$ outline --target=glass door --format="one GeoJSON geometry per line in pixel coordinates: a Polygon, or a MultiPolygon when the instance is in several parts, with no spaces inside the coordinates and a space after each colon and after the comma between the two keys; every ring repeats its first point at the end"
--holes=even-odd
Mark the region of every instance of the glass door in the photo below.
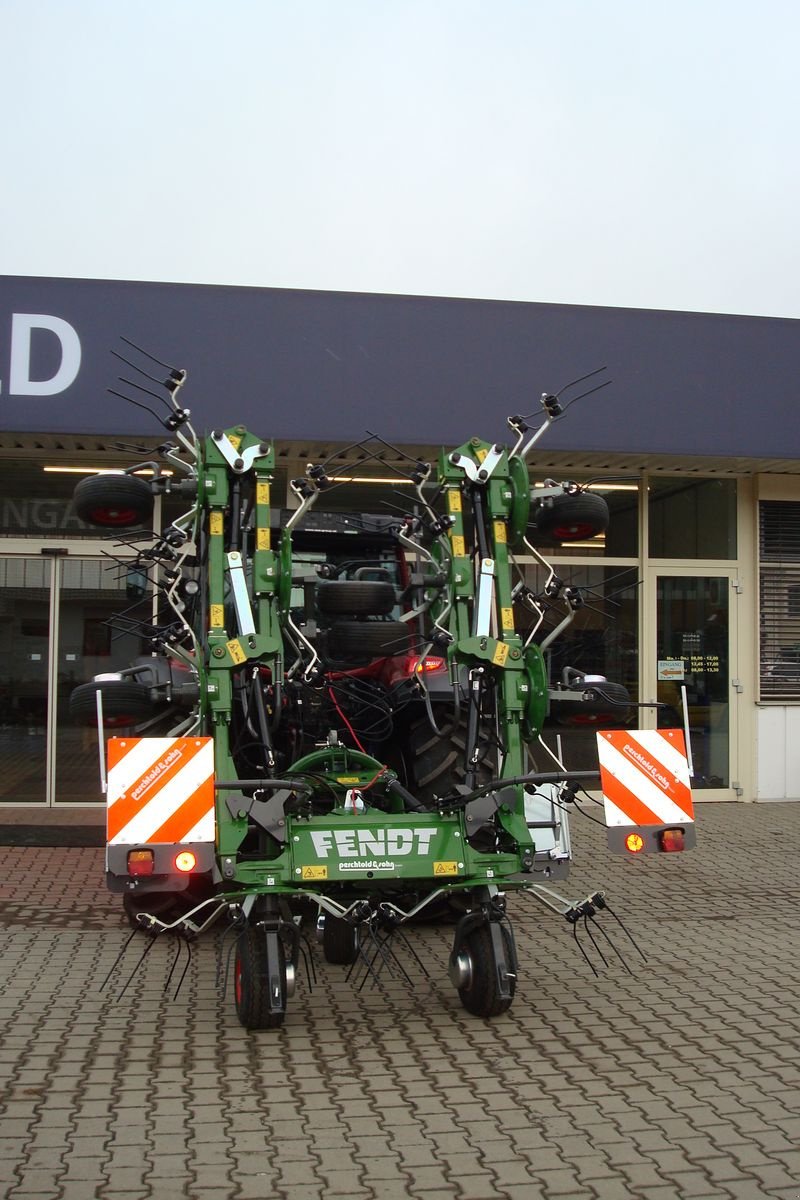
{"type": "Polygon", "coordinates": [[[100,789],[98,733],[95,724],[79,725],[69,716],[69,697],[75,687],[102,673],[115,672],[127,668],[142,651],[143,640],[137,628],[151,619],[152,593],[143,574],[127,574],[124,565],[103,560],[78,558],[71,555],[59,562],[58,617],[55,659],[54,753],[52,801],[54,805],[89,805],[105,801],[100,789]]]}
{"type": "Polygon", "coordinates": [[[738,704],[735,572],[722,570],[714,574],[700,575],[679,568],[654,575],[655,652],[650,661],[649,695],[655,695],[660,707],[650,711],[658,728],[683,728],[688,720],[691,753],[692,787],[706,799],[733,799],[738,785],[738,704]]]}
{"type": "Polygon", "coordinates": [[[132,585],[123,565],[104,559],[43,553],[39,556],[0,558],[0,805],[88,805],[104,803],[100,789],[98,736],[95,726],[76,724],[69,715],[69,699],[73,689],[98,674],[126,669],[143,650],[142,626],[151,620],[152,592],[141,574],[132,585]]]}
{"type": "Polygon", "coordinates": [[[52,639],[53,606],[51,582],[52,560],[39,556],[0,559],[0,806],[46,804],[47,798],[48,672],[52,639]]]}

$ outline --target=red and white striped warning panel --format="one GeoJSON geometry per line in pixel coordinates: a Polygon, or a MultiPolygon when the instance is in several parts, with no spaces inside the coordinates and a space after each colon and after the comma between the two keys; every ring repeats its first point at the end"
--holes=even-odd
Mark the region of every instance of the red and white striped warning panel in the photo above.
{"type": "Polygon", "coordinates": [[[688,825],[695,821],[683,730],[617,730],[597,734],[599,761],[607,827],[688,825]]]}
{"type": "Polygon", "coordinates": [[[207,737],[110,738],[108,744],[107,832],[109,845],[119,845],[196,842],[213,842],[215,838],[215,807],[213,739],[207,737]]]}

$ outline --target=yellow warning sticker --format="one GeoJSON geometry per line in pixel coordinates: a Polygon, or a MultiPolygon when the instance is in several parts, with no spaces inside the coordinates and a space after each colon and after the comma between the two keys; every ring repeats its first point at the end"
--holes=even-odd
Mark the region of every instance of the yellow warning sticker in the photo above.
{"type": "Polygon", "coordinates": [[[508,658],[509,651],[509,647],[506,643],[498,642],[492,660],[493,664],[499,666],[503,666],[508,658]]]}
{"type": "Polygon", "coordinates": [[[447,498],[448,508],[450,513],[458,513],[462,511],[462,499],[460,490],[452,489],[447,492],[447,498]]]}
{"type": "Polygon", "coordinates": [[[228,434],[228,440],[235,450],[238,450],[241,444],[242,439],[240,435],[228,434]]]}
{"type": "Polygon", "coordinates": [[[493,524],[494,528],[494,534],[496,543],[501,544],[505,544],[507,541],[507,534],[505,521],[500,520],[495,520],[493,524]]]}
{"type": "Polygon", "coordinates": [[[224,521],[222,511],[215,510],[211,512],[209,520],[209,533],[213,536],[220,536],[223,532],[224,521]]]}
{"type": "Polygon", "coordinates": [[[224,606],[219,604],[210,605],[210,627],[219,629],[224,628],[224,606]]]}
{"type": "Polygon", "coordinates": [[[438,861],[433,864],[434,869],[433,874],[439,876],[453,876],[458,874],[458,865],[457,861],[438,861]]]}
{"type": "Polygon", "coordinates": [[[271,547],[271,540],[270,529],[267,528],[263,529],[258,529],[256,543],[258,550],[269,550],[271,547]]]}
{"type": "Polygon", "coordinates": [[[463,557],[465,554],[465,540],[463,536],[451,534],[451,538],[452,550],[455,557],[463,557]]]}
{"type": "Polygon", "coordinates": [[[231,657],[236,665],[246,661],[247,657],[246,653],[238,639],[231,639],[226,644],[227,648],[231,657]]]}
{"type": "Polygon", "coordinates": [[[324,865],[307,865],[302,867],[301,878],[307,881],[315,881],[326,880],[328,875],[328,868],[324,865]]]}
{"type": "Polygon", "coordinates": [[[514,629],[514,624],[513,609],[510,607],[502,607],[501,610],[502,628],[509,631],[514,629]]]}
{"type": "Polygon", "coordinates": [[[480,448],[476,450],[476,456],[479,462],[483,463],[488,453],[488,448],[480,448]]]}
{"type": "Polygon", "coordinates": [[[338,783],[350,786],[359,784],[362,779],[358,776],[350,776],[346,777],[337,777],[336,780],[338,783]]]}
{"type": "Polygon", "coordinates": [[[265,482],[258,482],[256,490],[256,503],[259,505],[268,505],[270,502],[270,485],[265,482]]]}

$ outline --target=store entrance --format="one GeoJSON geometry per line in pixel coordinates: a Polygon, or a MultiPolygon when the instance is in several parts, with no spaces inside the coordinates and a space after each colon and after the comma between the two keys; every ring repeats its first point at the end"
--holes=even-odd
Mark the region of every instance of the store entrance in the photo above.
{"type": "Polygon", "coordinates": [[[661,728],[682,728],[689,723],[693,791],[700,792],[703,799],[735,799],[739,769],[736,610],[737,593],[735,572],[723,570],[712,575],[698,575],[677,569],[652,575],[651,601],[655,608],[655,647],[648,664],[651,677],[646,690],[663,706],[651,711],[651,720],[661,728]]]}
{"type": "Polygon", "coordinates": [[[30,806],[89,805],[102,803],[99,782],[99,749],[96,729],[77,726],[69,718],[68,703],[73,688],[100,673],[124,669],[141,650],[141,638],[129,632],[121,633],[108,620],[131,606],[125,573],[109,560],[43,552],[38,556],[0,556],[0,806],[30,806]]]}

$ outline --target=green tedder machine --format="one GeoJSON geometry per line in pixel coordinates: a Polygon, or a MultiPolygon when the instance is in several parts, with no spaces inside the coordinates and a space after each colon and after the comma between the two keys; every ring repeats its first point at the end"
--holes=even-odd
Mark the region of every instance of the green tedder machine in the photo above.
{"type": "MultiPolygon", "coordinates": [[[[603,499],[570,483],[531,487],[526,457],[561,409],[557,397],[545,396],[535,431],[520,417],[509,418],[512,446],[472,439],[441,454],[436,466],[410,459],[401,474],[404,512],[389,484],[390,516],[322,512],[321,497],[334,485],[327,464],[311,464],[290,486],[295,506],[276,514],[270,504],[276,458],[272,444],[239,425],[196,436],[178,397],[186,372],[170,369],[164,385],[165,425],[174,435],[155,461],[87,478],[76,487],[76,511],[85,522],[111,530],[128,549],[125,566],[150,576],[156,597],[143,620],[129,612],[120,620],[145,638],[148,652],[121,672],[97,677],[74,691],[70,704],[76,719],[97,720],[107,743],[108,885],[122,895],[131,924],[154,935],[168,930],[189,939],[223,918],[235,932],[234,986],[238,1018],[250,1029],[281,1025],[305,954],[303,923],[312,916],[327,962],[347,964],[364,980],[403,971],[395,949],[402,945],[410,954],[414,921],[444,915],[455,925],[448,972],[466,1010],[480,1017],[498,1016],[512,1003],[519,964],[504,894],[523,888],[574,922],[604,905],[601,892],[570,906],[547,886],[567,873],[570,853],[566,807],[579,783],[539,738],[551,703],[592,703],[627,713],[628,695],[618,684],[573,672],[552,686],[544,663],[547,644],[571,619],[582,598],[560,582],[534,543],[590,536],[605,528],[609,515],[603,499]],[[154,497],[185,500],[183,515],[152,534],[154,497]],[[523,553],[545,570],[545,589],[531,590],[514,558],[523,553]]],[[[372,436],[350,451],[359,466],[385,456],[386,445],[372,436]]]]}

